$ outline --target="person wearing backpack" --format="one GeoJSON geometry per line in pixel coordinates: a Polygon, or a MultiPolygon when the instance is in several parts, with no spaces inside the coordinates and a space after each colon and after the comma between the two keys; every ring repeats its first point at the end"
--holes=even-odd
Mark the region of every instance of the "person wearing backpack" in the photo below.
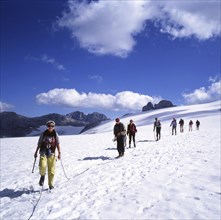
{"type": "Polygon", "coordinates": [[[119,154],[117,158],[124,156],[125,147],[126,131],[125,127],[123,123],[121,123],[119,118],[117,118],[115,119],[116,123],[113,130],[114,135],[117,142],[117,149],[119,154]]]}
{"type": "Polygon", "coordinates": [[[58,159],[62,158],[61,157],[60,144],[59,137],[54,127],[55,127],[55,122],[50,120],[46,123],[47,127],[47,131],[46,129],[40,136],[38,141],[37,148],[35,152],[34,157],[37,158],[38,152],[38,150],[40,155],[39,166],[39,172],[41,176],[39,181],[39,185],[43,187],[46,173],[46,167],[48,167],[48,181],[49,189],[53,189],[55,187],[53,186],[55,171],[55,165],[56,161],[55,152],[56,148],[58,151],[58,159]]]}
{"type": "Polygon", "coordinates": [[[191,119],[189,122],[189,131],[193,131],[192,130],[193,121],[191,119]]]}
{"type": "Polygon", "coordinates": [[[182,119],[181,118],[179,122],[180,128],[180,129],[181,134],[184,130],[184,120],[182,119]]]}
{"type": "Polygon", "coordinates": [[[129,135],[129,148],[131,148],[131,141],[133,138],[134,147],[136,147],[135,138],[135,134],[137,131],[136,126],[131,118],[130,122],[127,127],[127,135],[129,135]]]}
{"type": "Polygon", "coordinates": [[[199,130],[200,122],[198,119],[196,122],[196,130],[199,130]]]}
{"type": "Polygon", "coordinates": [[[175,136],[177,134],[176,130],[177,124],[176,120],[174,117],[170,125],[170,128],[172,125],[172,136],[175,132],[175,136]]]}
{"type": "Polygon", "coordinates": [[[156,141],[158,141],[161,137],[161,124],[160,120],[159,120],[156,118],[155,118],[153,131],[155,132],[155,128],[156,130],[156,141]]]}

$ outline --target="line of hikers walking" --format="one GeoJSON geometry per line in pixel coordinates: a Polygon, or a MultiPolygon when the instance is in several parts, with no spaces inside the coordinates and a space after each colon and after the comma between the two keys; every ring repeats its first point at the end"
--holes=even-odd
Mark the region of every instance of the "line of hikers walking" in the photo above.
{"type": "MultiPolygon", "coordinates": [[[[116,124],[115,123],[113,131],[115,138],[114,140],[118,141],[117,142],[117,149],[119,154],[117,158],[124,156],[124,154],[126,143],[126,133],[129,137],[129,148],[131,148],[131,143],[133,140],[134,149],[136,146],[135,135],[137,131],[136,125],[134,123],[132,119],[131,119],[129,124],[128,125],[126,130],[126,128],[122,122],[120,122],[120,118],[116,118],[115,120],[116,124]]],[[[157,141],[160,140],[161,136],[161,123],[159,119],[157,118],[156,117],[154,123],[153,127],[153,131],[155,136],[155,140],[157,141]],[[155,134],[156,132],[156,136],[155,134]]],[[[175,118],[173,118],[172,123],[171,121],[170,127],[172,127],[172,135],[177,134],[177,122],[175,118]]],[[[182,119],[180,119],[179,123],[180,127],[180,131],[181,133],[184,132],[184,120],[182,119]]],[[[192,131],[193,122],[191,119],[189,122],[189,131],[192,131]]],[[[199,130],[200,123],[197,119],[196,124],[196,129],[199,130]]]]}
{"type": "MultiPolygon", "coordinates": [[[[40,157],[39,164],[39,172],[40,176],[39,185],[43,187],[46,173],[46,168],[48,171],[48,180],[49,190],[54,188],[53,182],[54,183],[55,168],[56,160],[55,152],[57,148],[58,154],[58,159],[61,159],[61,154],[60,143],[58,134],[55,129],[55,122],[50,120],[46,123],[47,129],[40,135],[35,153],[34,154],[35,161],[39,153],[40,157]]],[[[127,127],[127,129],[121,121],[120,123],[120,118],[115,119],[116,125],[115,123],[113,131],[117,145],[117,150],[119,154],[117,158],[125,156],[124,155],[126,143],[126,135],[130,136],[129,137],[129,148],[131,148],[131,142],[133,142],[133,147],[136,148],[136,143],[135,136],[137,132],[136,126],[133,120],[131,119],[127,127]]],[[[153,129],[154,135],[156,131],[155,141],[160,140],[161,136],[161,123],[159,119],[155,118],[153,129]]],[[[172,127],[172,135],[177,133],[176,129],[177,125],[176,119],[174,117],[170,125],[172,127]]],[[[180,119],[179,123],[180,127],[180,132],[184,132],[184,120],[180,119]]],[[[193,120],[189,120],[189,131],[192,131],[193,120]]],[[[197,119],[196,124],[196,129],[199,130],[200,123],[197,119]]]]}
{"type": "MultiPolygon", "coordinates": [[[[170,128],[172,125],[172,135],[177,134],[177,129],[176,131],[177,126],[177,122],[175,118],[173,118],[172,123],[171,121],[170,128]]],[[[179,122],[180,128],[180,132],[183,133],[184,131],[184,120],[181,118],[179,122]]],[[[193,122],[191,119],[188,124],[189,128],[189,131],[192,131],[193,127],[192,129],[194,123],[193,122]]],[[[200,122],[199,120],[196,120],[196,130],[199,130],[200,122]]]]}

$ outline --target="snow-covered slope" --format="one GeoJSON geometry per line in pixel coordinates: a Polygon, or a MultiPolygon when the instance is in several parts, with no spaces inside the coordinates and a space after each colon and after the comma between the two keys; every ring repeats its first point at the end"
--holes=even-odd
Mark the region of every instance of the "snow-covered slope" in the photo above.
{"type": "MultiPolygon", "coordinates": [[[[162,109],[149,111],[143,113],[131,115],[121,118],[121,123],[122,121],[125,125],[129,123],[130,119],[133,119],[137,126],[141,126],[152,125],[155,117],[159,118],[164,125],[168,125],[171,121],[173,117],[179,119],[181,118],[189,120],[192,119],[199,119],[208,115],[217,114],[221,109],[221,103],[220,101],[216,101],[211,103],[195,105],[174,107],[162,109]]],[[[113,130],[113,121],[109,121],[107,122],[103,122],[103,124],[101,125],[84,132],[84,134],[89,134],[101,132],[108,132],[113,130]]],[[[186,120],[186,124],[187,126],[187,122],[186,120]]]]}
{"type": "MultiPolygon", "coordinates": [[[[15,138],[1,139],[1,219],[55,219],[193,219],[220,219],[221,215],[220,206],[221,193],[220,166],[221,162],[220,155],[220,101],[208,104],[192,106],[184,106],[158,110],[123,118],[122,122],[128,123],[130,118],[134,119],[138,129],[136,137],[138,148],[126,149],[124,158],[114,159],[117,154],[115,142],[112,141],[113,137],[112,130],[114,125],[114,121],[106,123],[81,135],[67,136],[61,136],[62,161],[57,161],[56,167],[55,188],[52,192],[42,191],[38,184],[39,177],[37,164],[32,175],[33,156],[37,143],[38,137],[15,138]],[[178,119],[182,117],[185,121],[185,131],[174,136],[171,135],[170,122],[174,116],[178,119]],[[162,124],[162,140],[154,142],[153,125],[153,117],[160,117],[162,124]],[[187,128],[187,123],[191,118],[194,122],[197,118],[201,123],[200,130],[194,129],[190,133],[187,128]]],[[[46,183],[44,188],[48,188],[46,183]]]]}

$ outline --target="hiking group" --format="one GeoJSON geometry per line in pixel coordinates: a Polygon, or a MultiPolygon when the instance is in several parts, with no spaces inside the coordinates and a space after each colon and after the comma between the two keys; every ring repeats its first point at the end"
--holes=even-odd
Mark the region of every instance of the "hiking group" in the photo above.
{"type": "MultiPolygon", "coordinates": [[[[117,142],[117,150],[119,154],[117,157],[118,158],[124,156],[125,149],[126,145],[126,135],[130,136],[129,137],[129,148],[131,148],[131,143],[133,139],[133,143],[134,149],[136,146],[135,135],[137,131],[136,125],[134,123],[132,119],[130,121],[127,127],[127,131],[126,128],[122,122],[120,122],[120,118],[116,118],[115,120],[116,124],[115,123],[113,131],[114,135],[114,140],[118,141],[117,142]]],[[[157,118],[155,118],[153,130],[155,139],[157,141],[161,139],[161,123],[159,119],[157,118]],[[155,134],[156,131],[156,136],[155,134]]],[[[177,122],[175,118],[173,118],[172,123],[171,121],[170,127],[172,127],[172,135],[177,134],[177,122]]],[[[181,118],[179,122],[180,128],[180,132],[183,133],[184,131],[184,120],[182,119],[181,118]]],[[[191,119],[189,122],[189,131],[193,131],[192,130],[193,121],[191,119]]],[[[196,124],[196,129],[199,130],[199,127],[200,123],[197,119],[196,124]]]]}
{"type": "MultiPolygon", "coordinates": [[[[54,189],[54,181],[55,169],[56,159],[55,152],[57,148],[58,154],[58,158],[60,161],[61,157],[60,143],[58,134],[55,129],[55,122],[50,120],[46,123],[47,129],[40,135],[35,153],[34,154],[35,161],[38,155],[38,150],[40,155],[39,164],[39,172],[40,176],[39,185],[43,187],[46,173],[46,168],[48,171],[48,183],[49,189],[54,189]]],[[[119,155],[115,158],[119,158],[124,156],[125,149],[126,145],[126,136],[129,135],[129,148],[131,148],[131,143],[133,140],[133,147],[136,148],[136,143],[135,136],[137,132],[137,128],[132,119],[129,122],[127,129],[121,121],[120,123],[120,118],[116,118],[114,128],[113,127],[114,138],[117,142],[117,150],[119,155]]],[[[161,139],[161,123],[159,119],[155,118],[153,129],[156,142],[161,139]],[[155,135],[156,131],[156,137],[155,135]]],[[[176,131],[177,123],[174,117],[169,127],[173,126],[172,127],[172,135],[177,134],[177,129],[176,131]]],[[[179,123],[180,127],[180,133],[184,132],[184,120],[180,119],[179,123]]],[[[193,122],[191,119],[189,122],[189,131],[192,131],[193,122]]],[[[197,119],[196,124],[196,130],[199,130],[200,123],[197,119]]]]}
{"type": "MultiPolygon", "coordinates": [[[[173,118],[172,123],[171,121],[170,128],[172,125],[172,135],[177,134],[176,127],[177,127],[177,123],[175,118],[173,118]]],[[[181,118],[179,122],[180,128],[180,132],[183,133],[184,131],[184,120],[182,119],[181,118]]],[[[191,119],[188,124],[189,128],[189,131],[191,131],[194,129],[192,128],[194,123],[193,122],[191,119]]],[[[200,123],[199,120],[196,120],[196,130],[199,130],[200,123]]]]}

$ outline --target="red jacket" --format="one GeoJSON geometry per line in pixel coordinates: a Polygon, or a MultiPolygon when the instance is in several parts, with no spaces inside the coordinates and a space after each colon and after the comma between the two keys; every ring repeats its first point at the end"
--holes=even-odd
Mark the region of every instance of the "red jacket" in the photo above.
{"type": "Polygon", "coordinates": [[[136,127],[134,123],[129,123],[131,124],[128,124],[127,130],[127,134],[135,134],[137,131],[136,127]]]}

